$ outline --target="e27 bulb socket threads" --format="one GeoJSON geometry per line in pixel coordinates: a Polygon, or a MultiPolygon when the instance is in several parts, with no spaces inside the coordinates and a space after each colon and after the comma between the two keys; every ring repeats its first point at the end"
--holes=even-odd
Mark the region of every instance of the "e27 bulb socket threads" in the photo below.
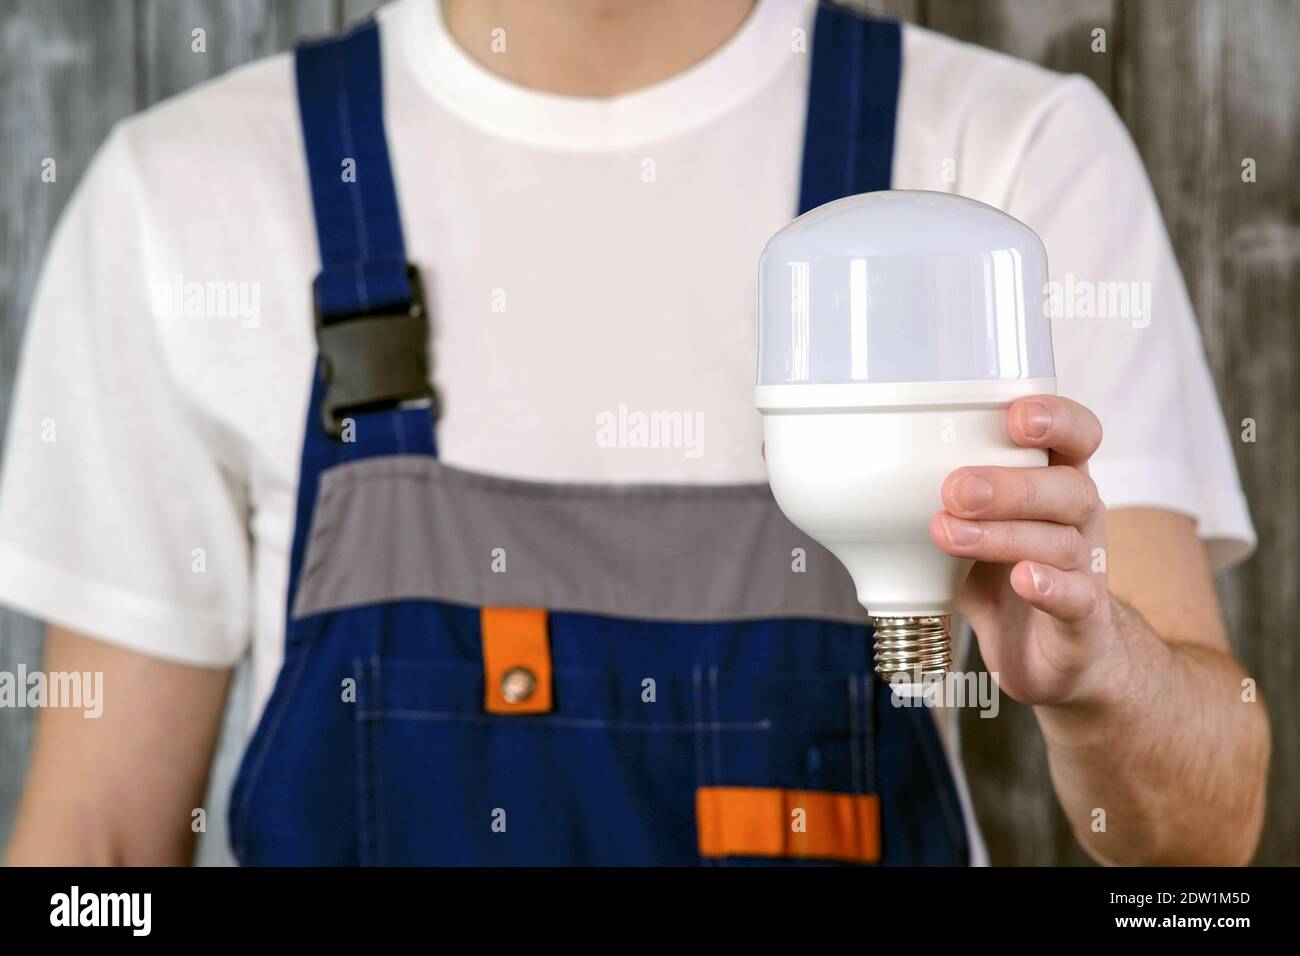
{"type": "Polygon", "coordinates": [[[875,671],[887,681],[904,674],[912,683],[919,684],[928,679],[942,679],[951,668],[952,660],[949,633],[951,619],[947,616],[923,616],[917,617],[873,616],[872,621],[875,631],[875,644],[874,649],[875,671]]]}

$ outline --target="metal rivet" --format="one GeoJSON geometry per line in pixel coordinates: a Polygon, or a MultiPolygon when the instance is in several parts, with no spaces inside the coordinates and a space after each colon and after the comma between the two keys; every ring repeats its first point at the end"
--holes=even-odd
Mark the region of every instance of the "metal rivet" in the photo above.
{"type": "Polygon", "coordinates": [[[501,680],[500,687],[502,696],[507,703],[513,704],[525,701],[533,695],[537,688],[537,678],[531,670],[523,667],[516,667],[506,671],[501,680]]]}

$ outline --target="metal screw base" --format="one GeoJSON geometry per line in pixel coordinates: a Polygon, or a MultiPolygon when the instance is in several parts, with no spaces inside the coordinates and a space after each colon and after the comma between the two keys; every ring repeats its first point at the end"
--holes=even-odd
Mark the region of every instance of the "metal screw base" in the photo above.
{"type": "Polygon", "coordinates": [[[945,616],[915,617],[872,617],[875,630],[875,671],[887,680],[897,674],[909,674],[917,684],[927,677],[942,678],[951,667],[952,661],[949,637],[949,618],[945,616]]]}

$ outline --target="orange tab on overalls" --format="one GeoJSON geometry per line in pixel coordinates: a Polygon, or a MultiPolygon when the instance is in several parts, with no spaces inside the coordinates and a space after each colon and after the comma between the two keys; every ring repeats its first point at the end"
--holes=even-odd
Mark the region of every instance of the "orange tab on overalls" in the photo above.
{"type": "Polygon", "coordinates": [[[499,714],[532,714],[549,712],[553,706],[552,667],[545,609],[484,607],[481,611],[481,629],[485,684],[485,708],[487,712],[499,714]]]}
{"type": "Polygon", "coordinates": [[[695,792],[699,853],[705,857],[739,856],[820,859],[872,864],[880,860],[880,824],[878,795],[752,787],[703,787],[695,792]]]}

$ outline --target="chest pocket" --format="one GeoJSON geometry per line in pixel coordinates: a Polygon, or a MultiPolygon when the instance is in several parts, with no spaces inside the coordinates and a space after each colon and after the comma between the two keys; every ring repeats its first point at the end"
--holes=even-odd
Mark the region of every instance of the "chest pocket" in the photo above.
{"type": "MultiPolygon", "coordinates": [[[[690,625],[655,624],[555,613],[550,622],[557,653],[551,668],[553,707],[546,713],[500,714],[484,709],[487,675],[481,663],[385,657],[353,661],[358,678],[357,734],[360,858],[373,863],[478,862],[493,864],[682,864],[755,855],[784,860],[802,853],[781,841],[784,832],[807,833],[804,807],[750,815],[757,839],[738,842],[713,820],[717,808],[732,816],[724,791],[869,795],[874,771],[871,726],[864,695],[870,676],[733,670],[701,662],[709,652],[756,639],[756,646],[771,642],[762,624],[709,625],[707,635],[690,625]],[[692,645],[692,655],[679,655],[675,649],[692,645]]],[[[874,862],[879,857],[878,827],[824,851],[836,841],[820,841],[818,857],[874,862]]],[[[441,617],[444,629],[468,622],[454,609],[429,609],[422,616],[441,617]]],[[[816,624],[790,625],[805,640],[815,640],[816,624]]],[[[831,826],[836,818],[822,813],[814,826],[831,826]]],[[[827,640],[853,636],[827,633],[827,640]]]]}

